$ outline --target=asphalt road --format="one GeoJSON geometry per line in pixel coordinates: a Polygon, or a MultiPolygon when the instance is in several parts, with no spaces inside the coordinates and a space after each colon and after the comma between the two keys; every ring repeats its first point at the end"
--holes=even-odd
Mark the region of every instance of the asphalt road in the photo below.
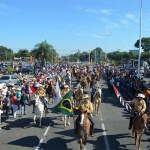
{"type": "MultiPolygon", "coordinates": [[[[73,126],[73,119],[71,116],[71,125],[64,129],[64,125],[61,119],[61,114],[48,113],[46,120],[44,118],[42,122],[42,127],[38,127],[38,123],[35,125],[33,122],[32,106],[27,106],[27,115],[22,117],[18,111],[18,117],[15,121],[11,117],[3,122],[2,127],[0,131],[0,150],[59,150],[79,150],[79,145],[77,142],[77,137],[74,133],[73,126]]],[[[86,148],[86,150],[137,150],[137,146],[134,145],[134,139],[131,135],[131,131],[128,130],[129,113],[123,108],[114,94],[110,94],[107,87],[105,80],[101,79],[101,82],[103,90],[103,99],[102,103],[100,107],[100,114],[94,117],[95,127],[95,131],[94,137],[89,137],[86,148]]],[[[142,150],[150,150],[150,131],[147,131],[142,138],[142,142],[141,146],[142,150]]],[[[88,89],[87,92],[91,92],[88,89]]],[[[52,104],[49,106],[52,107],[52,104]]]]}

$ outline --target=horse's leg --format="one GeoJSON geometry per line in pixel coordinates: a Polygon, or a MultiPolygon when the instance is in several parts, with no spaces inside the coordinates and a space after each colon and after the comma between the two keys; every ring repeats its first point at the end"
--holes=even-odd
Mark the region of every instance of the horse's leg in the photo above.
{"type": "Polygon", "coordinates": [[[66,126],[66,121],[67,117],[66,116],[68,115],[64,115],[64,129],[66,126]]]}
{"type": "Polygon", "coordinates": [[[67,115],[68,121],[67,125],[70,126],[70,116],[68,116],[67,115]]]}
{"type": "Polygon", "coordinates": [[[64,121],[64,115],[62,114],[61,122],[62,121],[64,121]]]}
{"type": "Polygon", "coordinates": [[[97,109],[97,114],[99,114],[99,110],[100,104],[101,103],[99,99],[97,106],[98,104],[97,109]]]}
{"type": "Polygon", "coordinates": [[[39,126],[41,126],[42,119],[44,110],[42,111],[41,112],[41,113],[39,121],[39,126]]]}
{"type": "Polygon", "coordinates": [[[138,150],[141,150],[140,146],[141,148],[141,144],[142,132],[139,137],[138,150]]]}
{"type": "Polygon", "coordinates": [[[37,111],[37,108],[35,106],[34,111],[34,123],[36,124],[37,111]]]}
{"type": "Polygon", "coordinates": [[[137,132],[135,130],[135,145],[137,145],[137,132]]]}
{"type": "Polygon", "coordinates": [[[83,142],[82,144],[82,138],[79,139],[80,146],[80,150],[82,150],[82,146],[83,142]]]}

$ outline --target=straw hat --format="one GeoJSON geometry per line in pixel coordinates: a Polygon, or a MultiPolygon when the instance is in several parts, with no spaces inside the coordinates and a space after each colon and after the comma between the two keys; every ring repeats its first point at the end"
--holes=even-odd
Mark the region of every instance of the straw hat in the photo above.
{"type": "Polygon", "coordinates": [[[87,95],[86,93],[83,97],[83,99],[88,99],[89,97],[88,93],[87,95]]]}
{"type": "Polygon", "coordinates": [[[145,95],[141,93],[140,93],[135,97],[145,98],[145,95]]]}
{"type": "Polygon", "coordinates": [[[18,91],[21,91],[21,89],[19,88],[15,89],[18,91]]]}
{"type": "Polygon", "coordinates": [[[64,85],[65,88],[69,88],[69,86],[68,85],[64,85]]]}

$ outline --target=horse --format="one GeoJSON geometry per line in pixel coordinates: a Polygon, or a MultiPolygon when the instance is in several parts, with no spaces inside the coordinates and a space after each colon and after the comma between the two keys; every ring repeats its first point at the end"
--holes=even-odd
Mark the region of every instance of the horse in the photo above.
{"type": "Polygon", "coordinates": [[[96,114],[96,116],[99,112],[99,107],[101,103],[101,97],[102,93],[101,89],[99,89],[97,88],[93,96],[93,100],[94,110],[96,114]]]}
{"type": "Polygon", "coordinates": [[[87,83],[86,79],[81,79],[80,83],[82,88],[83,88],[83,92],[86,87],[87,83]]]}
{"type": "Polygon", "coordinates": [[[89,74],[88,73],[87,78],[88,87],[90,87],[91,81],[91,75],[89,74]]]}
{"type": "Polygon", "coordinates": [[[80,145],[80,150],[86,149],[86,145],[88,137],[89,135],[90,137],[90,121],[89,121],[87,113],[83,113],[85,114],[81,114],[81,123],[79,123],[78,128],[79,141],[80,145]]]}
{"type": "Polygon", "coordinates": [[[35,95],[35,102],[34,115],[34,122],[36,125],[36,120],[38,112],[40,112],[40,116],[39,123],[40,121],[39,126],[41,126],[42,116],[43,118],[43,114],[45,111],[45,119],[46,117],[46,110],[44,109],[44,105],[42,101],[40,99],[38,95],[35,95]]]}
{"type": "Polygon", "coordinates": [[[80,103],[82,99],[83,93],[83,89],[82,88],[78,88],[74,93],[74,98],[75,106],[78,106],[80,103]]]}
{"type": "Polygon", "coordinates": [[[55,92],[55,88],[52,84],[51,82],[49,85],[46,85],[46,95],[48,95],[49,101],[51,97],[52,98],[55,92]]]}
{"type": "Polygon", "coordinates": [[[135,118],[133,119],[133,123],[132,134],[135,138],[135,145],[137,145],[137,139],[138,141],[138,150],[141,150],[140,145],[141,147],[141,140],[142,136],[144,133],[146,129],[142,126],[145,125],[146,125],[148,117],[147,118],[147,114],[142,114],[138,112],[137,111],[135,118]]]}

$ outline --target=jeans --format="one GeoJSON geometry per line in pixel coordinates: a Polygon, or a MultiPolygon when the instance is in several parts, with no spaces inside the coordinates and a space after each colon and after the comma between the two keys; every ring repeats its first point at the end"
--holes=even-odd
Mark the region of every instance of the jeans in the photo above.
{"type": "Polygon", "coordinates": [[[21,114],[23,114],[21,115],[26,114],[26,105],[25,104],[21,104],[21,114]]]}
{"type": "Polygon", "coordinates": [[[48,108],[48,104],[45,98],[44,97],[41,99],[44,104],[45,108],[48,108]]]}
{"type": "Polygon", "coordinates": [[[12,104],[13,112],[13,117],[16,118],[16,114],[18,109],[18,105],[12,104]]]}

